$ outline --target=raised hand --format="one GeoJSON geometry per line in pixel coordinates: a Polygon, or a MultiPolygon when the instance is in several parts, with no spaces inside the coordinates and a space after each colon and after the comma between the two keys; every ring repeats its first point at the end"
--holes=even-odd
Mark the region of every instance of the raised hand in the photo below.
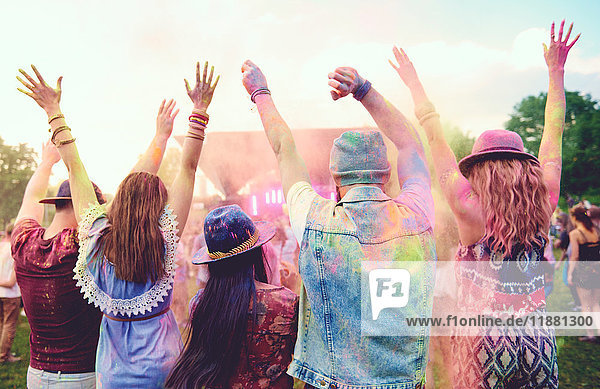
{"type": "Polygon", "coordinates": [[[329,82],[327,84],[333,88],[330,92],[334,101],[346,96],[351,93],[354,93],[365,81],[354,68],[348,67],[337,67],[334,72],[328,74],[329,82]]]}
{"type": "Polygon", "coordinates": [[[550,35],[551,39],[549,48],[545,43],[543,44],[544,50],[544,57],[548,67],[551,70],[564,70],[564,66],[569,51],[579,38],[581,34],[578,34],[573,41],[569,45],[568,41],[570,37],[573,25],[572,22],[563,41],[563,30],[565,22],[564,19],[561,23],[557,40],[555,40],[555,23],[553,22],[551,26],[551,31],[550,35]]]}
{"type": "Polygon", "coordinates": [[[402,48],[398,49],[395,45],[393,51],[397,64],[390,60],[389,62],[399,75],[402,80],[409,88],[414,85],[419,83],[418,76],[414,67],[412,63],[402,48]]]}
{"type": "Polygon", "coordinates": [[[580,34],[569,44],[569,40],[573,24],[569,28],[567,33],[563,40],[564,19],[559,28],[558,39],[555,39],[555,24],[552,23],[550,34],[550,46],[544,45],[544,57],[548,67],[549,83],[544,116],[544,127],[538,155],[543,172],[545,183],[550,193],[550,202],[551,208],[555,208],[559,200],[562,163],[562,137],[565,123],[566,107],[566,101],[564,87],[564,67],[569,51],[578,39],[580,34]]]}
{"type": "Polygon", "coordinates": [[[221,76],[218,75],[213,85],[212,82],[214,71],[214,66],[211,66],[210,76],[209,76],[207,81],[207,74],[208,62],[205,63],[202,79],[200,76],[200,67],[199,62],[197,62],[196,71],[196,83],[193,89],[190,88],[188,81],[184,79],[186,88],[188,95],[194,104],[195,109],[205,110],[210,105],[214,91],[221,76]]]}
{"type": "Polygon", "coordinates": [[[242,73],[242,82],[249,95],[252,95],[253,92],[260,88],[268,88],[266,79],[259,67],[250,60],[246,60],[243,64],[241,69],[242,73]]]}
{"type": "Polygon", "coordinates": [[[167,138],[171,135],[173,128],[175,118],[179,112],[179,108],[173,111],[177,103],[172,99],[167,102],[163,100],[159,108],[156,123],[156,134],[167,138]]]}
{"type": "Polygon", "coordinates": [[[58,150],[52,142],[49,140],[44,144],[42,146],[42,163],[46,163],[52,166],[60,161],[61,157],[58,150]]]}
{"type": "Polygon", "coordinates": [[[279,269],[281,283],[283,286],[293,291],[298,294],[300,291],[301,279],[296,266],[286,261],[282,261],[280,271],[279,269]]]}
{"type": "Polygon", "coordinates": [[[48,85],[34,65],[31,65],[33,72],[36,74],[38,81],[37,81],[26,73],[23,69],[19,69],[19,71],[29,82],[25,81],[18,76],[16,77],[30,92],[17,87],[18,91],[19,91],[34,99],[42,109],[49,113],[58,111],[62,91],[61,88],[62,76],[58,78],[56,90],[48,85]]]}

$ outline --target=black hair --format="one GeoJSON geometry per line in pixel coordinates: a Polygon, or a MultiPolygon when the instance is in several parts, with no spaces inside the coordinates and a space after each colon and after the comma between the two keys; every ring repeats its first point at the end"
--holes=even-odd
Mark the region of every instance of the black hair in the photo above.
{"type": "Polygon", "coordinates": [[[235,372],[247,334],[249,314],[253,315],[253,323],[256,323],[256,310],[250,311],[250,303],[254,306],[256,299],[255,279],[267,283],[264,254],[262,248],[256,248],[230,258],[208,264],[210,276],[205,288],[191,314],[185,347],[169,375],[165,384],[165,388],[208,388],[214,386],[226,386],[230,378],[235,372]]]}
{"type": "Polygon", "coordinates": [[[69,200],[56,200],[55,203],[55,207],[56,211],[62,211],[67,209],[71,207],[72,209],[72,202],[69,198],[69,200]]]}
{"type": "Polygon", "coordinates": [[[587,211],[584,206],[579,205],[572,208],[570,213],[575,219],[576,220],[582,223],[585,228],[589,231],[594,231],[594,225],[591,219],[588,215],[587,211]]]}

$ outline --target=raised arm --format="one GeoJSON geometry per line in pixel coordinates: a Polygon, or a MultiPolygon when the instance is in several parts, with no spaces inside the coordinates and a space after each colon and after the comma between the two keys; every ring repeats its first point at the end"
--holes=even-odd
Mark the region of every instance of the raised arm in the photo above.
{"type": "Polygon", "coordinates": [[[55,146],[48,140],[42,147],[42,158],[40,163],[28,183],[24,194],[22,204],[17,217],[16,221],[26,218],[35,219],[38,223],[42,222],[44,210],[43,204],[38,202],[45,197],[47,192],[49,179],[53,166],[60,160],[60,156],[55,146]]]}
{"type": "Polygon", "coordinates": [[[200,66],[197,62],[196,69],[196,83],[193,89],[189,87],[188,80],[184,80],[187,92],[194,105],[194,108],[190,117],[189,129],[184,141],[180,167],[177,175],[169,191],[169,202],[173,208],[178,220],[178,235],[181,237],[188,218],[189,210],[192,202],[196,171],[202,147],[205,134],[204,133],[209,116],[206,112],[211,102],[213,94],[220,77],[219,75],[212,85],[214,71],[214,67],[211,67],[210,75],[207,80],[207,74],[208,62],[205,63],[202,79],[200,75],[200,66]]]}
{"type": "Polygon", "coordinates": [[[17,76],[17,78],[30,92],[19,88],[18,90],[34,99],[38,104],[47,114],[52,133],[51,140],[57,148],[69,172],[69,179],[74,210],[78,222],[79,222],[82,211],[91,204],[97,204],[95,193],[84,166],[79,156],[75,142],[70,129],[66,124],[65,118],[60,109],[61,87],[62,77],[59,77],[56,90],[49,86],[44,80],[36,68],[32,64],[32,69],[37,77],[37,82],[23,70],[19,69],[28,82],[23,80],[17,76]]]}
{"type": "Polygon", "coordinates": [[[568,269],[567,274],[567,282],[569,285],[573,285],[573,274],[576,266],[578,266],[579,256],[579,243],[578,239],[579,237],[578,230],[574,228],[569,234],[570,239],[571,253],[567,262],[568,269]]]}
{"type": "Polygon", "coordinates": [[[256,104],[266,135],[275,154],[277,159],[281,177],[283,192],[286,196],[293,185],[298,182],[303,181],[310,182],[310,178],[305,164],[298,152],[290,129],[277,110],[274,103],[267,86],[266,78],[258,67],[252,61],[246,60],[242,67],[242,82],[247,91],[251,96],[251,98],[256,104]]]}
{"type": "Polygon", "coordinates": [[[421,179],[430,187],[430,175],[428,170],[423,146],[416,130],[403,114],[379,93],[351,67],[339,67],[333,72],[329,74],[329,85],[333,88],[331,92],[332,98],[336,100],[352,93],[363,105],[375,121],[379,129],[394,143],[398,150],[398,176],[401,185],[407,179],[412,177],[421,179]]]}
{"type": "Polygon", "coordinates": [[[412,63],[404,51],[395,47],[393,51],[397,64],[390,62],[410,91],[415,107],[415,113],[427,136],[437,177],[445,197],[454,213],[458,219],[466,222],[479,217],[480,213],[476,202],[472,194],[472,189],[470,184],[460,171],[454,154],[444,137],[440,120],[434,106],[429,100],[412,63]]]}
{"type": "Polygon", "coordinates": [[[550,191],[551,208],[555,208],[558,203],[560,192],[560,182],[562,162],[562,138],[565,121],[566,104],[564,88],[564,67],[568,53],[571,48],[579,38],[580,34],[569,44],[568,43],[573,25],[572,23],[563,41],[563,30],[565,21],[563,20],[560,25],[558,39],[555,41],[555,23],[551,27],[551,39],[549,48],[544,43],[544,57],[549,71],[549,86],[545,110],[544,127],[538,155],[543,171],[545,181],[550,191]]]}
{"type": "Polygon", "coordinates": [[[172,133],[174,121],[180,109],[174,110],[176,103],[172,98],[168,103],[164,99],[159,108],[156,123],[156,133],[148,148],[133,168],[131,172],[137,172],[141,171],[156,174],[158,171],[162,161],[166,147],[167,142],[172,133]]]}

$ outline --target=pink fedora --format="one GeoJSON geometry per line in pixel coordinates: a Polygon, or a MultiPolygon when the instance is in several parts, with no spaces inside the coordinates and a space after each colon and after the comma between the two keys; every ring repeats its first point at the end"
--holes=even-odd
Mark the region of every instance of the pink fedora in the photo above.
{"type": "Polygon", "coordinates": [[[516,132],[499,129],[484,131],[475,142],[472,149],[472,153],[461,160],[458,165],[461,172],[464,176],[468,176],[469,171],[474,164],[487,160],[494,159],[531,159],[539,164],[538,159],[533,155],[525,152],[523,142],[520,136],[516,132]]]}

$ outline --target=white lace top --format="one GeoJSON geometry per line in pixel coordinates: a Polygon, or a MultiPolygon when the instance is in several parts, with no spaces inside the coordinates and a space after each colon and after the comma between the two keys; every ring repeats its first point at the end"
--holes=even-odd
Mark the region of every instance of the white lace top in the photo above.
{"type": "Polygon", "coordinates": [[[98,253],[97,247],[98,240],[108,225],[105,206],[97,204],[83,211],[79,229],[79,253],[78,260],[74,269],[74,277],[85,298],[99,308],[104,314],[127,316],[143,316],[158,312],[168,307],[173,285],[175,270],[175,256],[178,243],[176,216],[167,204],[159,220],[159,226],[164,238],[165,248],[165,258],[164,262],[165,274],[162,278],[153,283],[149,279],[145,284],[126,281],[116,278],[114,266],[102,255],[98,253]]]}

